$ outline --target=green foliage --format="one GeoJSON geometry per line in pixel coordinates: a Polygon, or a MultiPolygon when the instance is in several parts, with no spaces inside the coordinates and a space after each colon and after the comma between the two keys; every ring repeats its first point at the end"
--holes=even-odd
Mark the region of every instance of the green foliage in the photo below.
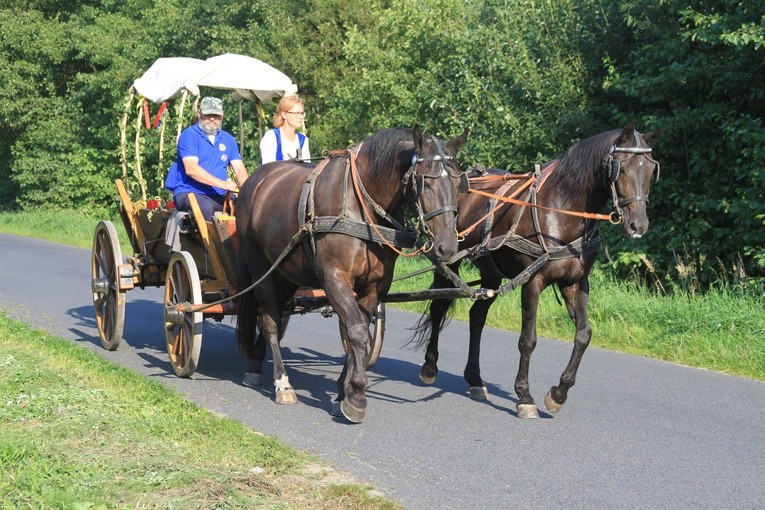
{"type": "MultiPolygon", "coordinates": [[[[762,117],[765,107],[765,49],[762,44],[764,8],[760,5],[724,0],[712,2],[684,2],[668,0],[661,2],[616,2],[638,44],[629,51],[623,62],[613,62],[606,85],[608,91],[624,96],[615,100],[624,114],[642,115],[648,125],[661,125],[666,133],[657,146],[656,156],[663,164],[662,180],[652,191],[651,215],[654,222],[646,240],[640,243],[640,249],[649,253],[657,268],[671,280],[679,276],[673,269],[678,257],[683,257],[683,267],[692,267],[702,288],[709,286],[720,271],[732,275],[742,272],[755,277],[765,276],[765,224],[763,220],[765,209],[765,128],[762,117]]],[[[611,245],[617,250],[626,248],[623,240],[611,239],[611,245]]]]}
{"type": "MultiPolygon", "coordinates": [[[[300,0],[237,2],[106,0],[70,3],[36,0],[0,7],[0,96],[0,127],[6,134],[0,146],[0,210],[46,206],[104,209],[114,202],[113,178],[120,176],[119,125],[130,84],[161,55],[205,58],[225,52],[248,54],[269,62],[294,79],[307,101],[307,125],[314,153],[347,147],[379,128],[419,125],[429,132],[449,138],[469,128],[472,134],[461,155],[463,162],[530,172],[534,164],[551,159],[580,139],[636,121],[640,130],[665,129],[654,154],[662,164],[662,180],[651,190],[651,230],[642,240],[623,239],[618,229],[603,228],[610,255],[640,253],[650,262],[612,267],[616,274],[647,278],[649,264],[665,285],[681,277],[676,265],[691,269],[701,290],[724,274],[728,280],[765,278],[765,68],[765,7],[755,2],[682,0],[518,0],[300,0]]],[[[171,134],[166,132],[164,159],[159,162],[156,130],[143,136],[143,167],[151,195],[161,194],[161,176],[175,154],[171,134]]],[[[267,127],[274,105],[268,104],[260,120],[251,108],[244,111],[245,164],[255,170],[260,126],[267,127]]],[[[226,117],[227,127],[239,137],[235,115],[226,117]]],[[[164,122],[176,126],[173,109],[164,122]]]]}

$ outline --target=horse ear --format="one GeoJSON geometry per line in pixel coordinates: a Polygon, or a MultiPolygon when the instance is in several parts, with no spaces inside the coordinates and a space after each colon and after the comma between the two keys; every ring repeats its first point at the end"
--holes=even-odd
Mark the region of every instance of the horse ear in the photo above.
{"type": "Polygon", "coordinates": [[[413,128],[413,136],[415,148],[417,150],[421,150],[423,145],[423,136],[421,130],[420,131],[419,125],[416,124],[413,128]]]}
{"type": "Polygon", "coordinates": [[[454,138],[447,143],[447,148],[451,150],[456,154],[458,152],[463,148],[469,135],[470,130],[468,127],[462,134],[455,138],[454,138]]]}
{"type": "Polygon", "coordinates": [[[628,143],[633,140],[635,130],[634,123],[630,123],[626,126],[625,126],[621,134],[617,145],[622,146],[626,145],[628,143]]]}
{"type": "Polygon", "coordinates": [[[658,128],[658,129],[650,133],[645,134],[644,136],[644,140],[649,147],[651,146],[659,139],[663,132],[662,128],[658,128]]]}

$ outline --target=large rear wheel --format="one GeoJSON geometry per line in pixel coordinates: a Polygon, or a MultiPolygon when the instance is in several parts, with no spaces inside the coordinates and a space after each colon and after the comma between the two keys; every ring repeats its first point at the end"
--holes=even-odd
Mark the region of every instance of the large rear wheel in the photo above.
{"type": "Polygon", "coordinates": [[[179,310],[178,305],[191,306],[197,306],[202,304],[202,294],[199,276],[195,262],[189,253],[182,251],[173,254],[168,265],[165,289],[165,301],[164,316],[167,348],[171,363],[177,376],[182,377],[190,377],[196,370],[201,348],[203,325],[203,313],[179,310]]]}
{"type": "Polygon", "coordinates": [[[120,277],[119,267],[122,263],[122,256],[118,238],[114,225],[109,220],[101,220],[95,230],[92,252],[92,279],[91,284],[96,323],[102,345],[106,350],[114,351],[119,345],[123,336],[125,312],[125,293],[120,291],[119,284],[120,277]]]}

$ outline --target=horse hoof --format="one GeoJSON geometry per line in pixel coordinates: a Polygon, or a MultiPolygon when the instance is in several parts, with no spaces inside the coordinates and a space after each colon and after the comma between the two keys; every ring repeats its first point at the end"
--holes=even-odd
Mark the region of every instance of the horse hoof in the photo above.
{"type": "Polygon", "coordinates": [[[337,417],[344,417],[344,415],[341,409],[341,401],[333,401],[332,404],[330,412],[331,415],[337,417]]]}
{"type": "Polygon", "coordinates": [[[297,399],[295,391],[292,389],[285,389],[281,390],[277,390],[276,393],[275,402],[278,404],[293,404],[297,403],[297,399]]]}
{"type": "Polygon", "coordinates": [[[554,414],[560,411],[563,405],[554,401],[550,392],[548,392],[544,399],[544,403],[546,408],[549,412],[554,414]]]}
{"type": "Polygon", "coordinates": [[[420,378],[423,383],[427,385],[431,385],[435,383],[436,377],[434,376],[425,376],[421,371],[420,376],[420,378]]]}
{"type": "Polygon", "coordinates": [[[535,419],[539,418],[538,412],[536,406],[533,404],[517,404],[517,414],[518,418],[527,419],[535,419]]]}
{"type": "Polygon", "coordinates": [[[340,402],[340,408],[343,416],[351,422],[354,423],[361,423],[365,416],[365,409],[356,407],[349,403],[347,399],[340,402]]]}
{"type": "Polygon", "coordinates": [[[258,387],[263,386],[264,382],[263,375],[262,373],[246,372],[243,378],[242,384],[249,387],[258,387]]]}
{"type": "Polygon", "coordinates": [[[483,401],[485,400],[489,400],[489,394],[488,389],[484,386],[471,386],[469,389],[469,395],[471,399],[483,401]]]}

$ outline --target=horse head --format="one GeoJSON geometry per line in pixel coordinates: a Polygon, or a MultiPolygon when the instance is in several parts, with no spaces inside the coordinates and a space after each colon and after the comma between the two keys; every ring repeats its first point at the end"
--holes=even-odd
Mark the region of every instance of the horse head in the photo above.
{"type": "Polygon", "coordinates": [[[652,146],[661,134],[661,129],[645,134],[638,133],[632,125],[628,125],[622,131],[614,143],[604,161],[604,177],[606,186],[611,192],[616,214],[622,218],[626,234],[633,238],[640,238],[648,231],[649,221],[646,208],[652,179],[658,180],[660,167],[659,163],[651,157],[652,146]]]}
{"type": "Polygon", "coordinates": [[[417,214],[417,230],[427,236],[432,244],[432,250],[427,251],[429,256],[439,262],[447,262],[457,252],[456,221],[456,201],[458,192],[467,190],[468,185],[467,176],[461,169],[456,159],[457,153],[465,144],[469,131],[465,131],[459,136],[445,143],[437,138],[424,135],[416,125],[412,131],[414,142],[414,149],[409,170],[404,175],[403,182],[406,188],[405,197],[417,214]]]}

